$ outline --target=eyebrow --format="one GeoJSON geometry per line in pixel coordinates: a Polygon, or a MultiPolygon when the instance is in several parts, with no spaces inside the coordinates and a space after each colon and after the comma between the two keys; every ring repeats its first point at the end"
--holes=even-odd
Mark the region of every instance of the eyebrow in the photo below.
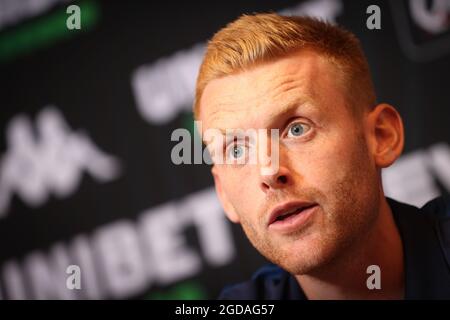
{"type": "Polygon", "coordinates": [[[280,107],[280,108],[269,114],[269,118],[274,119],[276,119],[283,115],[290,113],[294,109],[296,109],[302,106],[304,107],[307,104],[313,105],[313,103],[310,103],[314,100],[311,97],[303,95],[304,96],[297,97],[291,100],[280,107]]]}
{"type": "MultiPolygon", "coordinates": [[[[289,101],[275,111],[270,113],[268,117],[270,119],[269,126],[265,128],[260,129],[273,129],[273,124],[277,122],[281,116],[291,113],[291,111],[305,105],[314,105],[313,100],[310,96],[306,95],[301,95],[289,100],[289,101]]],[[[237,133],[240,131],[246,132],[248,130],[257,130],[261,128],[250,128],[246,129],[238,128],[217,128],[226,139],[230,137],[236,137],[237,133]]]]}
{"type": "Polygon", "coordinates": [[[235,129],[231,128],[229,129],[217,129],[223,134],[221,135],[225,137],[225,142],[227,142],[228,143],[230,138],[235,138],[239,139],[240,138],[245,137],[245,133],[249,130],[258,130],[257,128],[241,129],[235,129]]]}

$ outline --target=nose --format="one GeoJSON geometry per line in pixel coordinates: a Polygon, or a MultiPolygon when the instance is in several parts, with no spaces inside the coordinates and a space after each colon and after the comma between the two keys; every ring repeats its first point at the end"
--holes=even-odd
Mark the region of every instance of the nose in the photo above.
{"type": "Polygon", "coordinates": [[[266,175],[260,175],[260,187],[263,192],[266,193],[274,190],[286,188],[288,186],[292,183],[292,177],[288,169],[285,167],[280,166],[278,170],[274,174],[266,175]]]}

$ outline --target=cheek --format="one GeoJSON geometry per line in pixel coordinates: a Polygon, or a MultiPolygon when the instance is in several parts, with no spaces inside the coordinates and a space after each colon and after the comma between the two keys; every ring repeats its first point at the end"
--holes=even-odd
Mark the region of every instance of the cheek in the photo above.
{"type": "Polygon", "coordinates": [[[240,216],[243,214],[248,215],[248,212],[254,211],[256,204],[261,203],[256,199],[257,193],[255,190],[256,183],[254,174],[248,166],[236,168],[230,167],[224,167],[221,173],[221,178],[223,189],[232,205],[240,216]]]}
{"type": "Polygon", "coordinates": [[[291,153],[291,157],[296,157],[296,161],[291,162],[294,164],[295,170],[302,178],[304,185],[318,190],[326,197],[332,195],[345,184],[350,187],[351,182],[359,179],[369,173],[370,169],[370,162],[365,145],[365,141],[362,135],[350,130],[335,130],[334,133],[324,134],[308,146],[299,146],[297,150],[293,149],[291,153]],[[344,134],[347,132],[351,132],[351,134],[344,134]]]}

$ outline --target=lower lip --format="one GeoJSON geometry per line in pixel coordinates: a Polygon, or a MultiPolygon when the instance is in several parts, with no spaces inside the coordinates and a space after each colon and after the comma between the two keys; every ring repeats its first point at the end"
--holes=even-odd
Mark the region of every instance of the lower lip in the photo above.
{"type": "Polygon", "coordinates": [[[309,219],[319,206],[315,205],[308,208],[297,214],[291,216],[283,220],[278,220],[274,222],[269,225],[269,229],[277,232],[288,233],[292,232],[297,231],[303,226],[304,226],[309,219]]]}

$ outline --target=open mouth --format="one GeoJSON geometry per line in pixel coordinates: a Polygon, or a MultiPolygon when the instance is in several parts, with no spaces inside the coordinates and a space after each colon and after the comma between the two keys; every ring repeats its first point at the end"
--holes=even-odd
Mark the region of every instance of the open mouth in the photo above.
{"type": "Polygon", "coordinates": [[[269,216],[268,222],[267,226],[275,227],[276,229],[285,227],[290,228],[296,225],[300,226],[304,222],[305,222],[319,204],[313,202],[297,201],[291,201],[279,205],[274,208],[269,216]]]}
{"type": "Polygon", "coordinates": [[[271,223],[275,223],[275,222],[288,220],[308,209],[313,207],[317,204],[310,204],[312,205],[301,207],[295,208],[286,212],[282,213],[276,217],[274,221],[271,223]]]}

